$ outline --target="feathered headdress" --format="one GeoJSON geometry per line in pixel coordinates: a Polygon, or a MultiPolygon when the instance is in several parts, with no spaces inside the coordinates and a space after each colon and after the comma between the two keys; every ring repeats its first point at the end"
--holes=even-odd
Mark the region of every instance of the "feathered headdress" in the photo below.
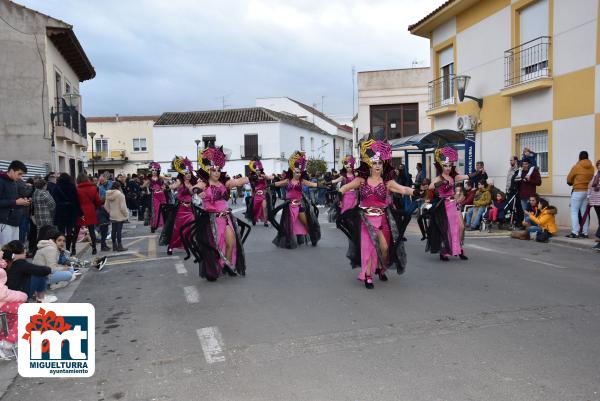
{"type": "Polygon", "coordinates": [[[256,173],[264,170],[262,164],[260,160],[251,160],[248,165],[249,169],[254,173],[256,173]]]}
{"type": "Polygon", "coordinates": [[[289,168],[292,172],[296,169],[298,169],[302,172],[304,172],[306,168],[306,165],[307,161],[305,155],[305,153],[301,151],[295,151],[290,157],[288,160],[288,164],[289,168]]]}
{"type": "Polygon", "coordinates": [[[434,153],[435,157],[435,161],[440,165],[448,164],[452,164],[458,161],[458,152],[454,149],[450,147],[445,147],[441,148],[437,148],[434,153]]]}
{"type": "Polygon", "coordinates": [[[223,146],[219,147],[210,147],[205,149],[200,153],[199,158],[199,166],[204,172],[209,173],[211,169],[222,169],[225,165],[225,161],[226,157],[223,151],[223,146]]]}
{"type": "Polygon", "coordinates": [[[180,156],[175,156],[175,157],[172,161],[171,165],[173,170],[177,171],[180,174],[193,174],[193,166],[191,162],[187,157],[183,158],[180,156]]]}
{"type": "Polygon", "coordinates": [[[156,172],[160,172],[161,168],[161,165],[157,162],[151,162],[149,165],[149,169],[151,172],[156,171],[156,172]]]}
{"type": "Polygon", "coordinates": [[[378,161],[380,160],[385,162],[391,160],[392,153],[390,144],[386,142],[381,140],[369,139],[370,140],[363,141],[360,145],[360,149],[361,161],[365,163],[370,167],[372,166],[374,161],[378,161]]]}
{"type": "Polygon", "coordinates": [[[346,155],[342,160],[342,167],[344,167],[347,165],[348,165],[354,169],[355,167],[356,160],[355,159],[352,155],[346,155]]]}

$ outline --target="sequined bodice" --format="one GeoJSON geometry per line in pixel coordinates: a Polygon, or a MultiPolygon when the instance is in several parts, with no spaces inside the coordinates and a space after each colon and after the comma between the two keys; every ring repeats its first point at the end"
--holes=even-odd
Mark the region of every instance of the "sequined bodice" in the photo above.
{"type": "Polygon", "coordinates": [[[192,198],[192,195],[188,189],[185,185],[186,184],[182,184],[178,187],[177,192],[177,199],[182,202],[191,202],[192,198]]]}
{"type": "Polygon", "coordinates": [[[375,186],[370,185],[365,181],[360,187],[361,202],[361,206],[366,207],[386,207],[388,203],[387,195],[388,193],[386,185],[382,182],[375,186]]]}
{"type": "Polygon", "coordinates": [[[343,185],[347,184],[353,181],[356,177],[354,176],[348,176],[344,177],[343,181],[343,185]]]}
{"type": "Polygon", "coordinates": [[[445,184],[438,187],[438,191],[439,197],[444,198],[449,198],[453,196],[455,192],[454,185],[454,181],[451,177],[449,181],[445,184]]]}
{"type": "Polygon", "coordinates": [[[152,178],[149,186],[152,191],[159,191],[162,189],[163,183],[161,179],[159,178],[156,179],[152,178]]]}
{"type": "Polygon", "coordinates": [[[263,191],[267,188],[267,184],[266,179],[260,179],[256,182],[255,186],[255,190],[263,190],[263,191]]]}
{"type": "Polygon", "coordinates": [[[291,180],[289,180],[286,188],[287,192],[286,196],[288,200],[301,199],[302,197],[302,185],[301,181],[295,183],[291,180]]]}
{"type": "Polygon", "coordinates": [[[204,209],[210,212],[222,212],[228,210],[227,193],[227,188],[221,182],[217,185],[210,185],[206,188],[204,192],[203,203],[204,209]]]}

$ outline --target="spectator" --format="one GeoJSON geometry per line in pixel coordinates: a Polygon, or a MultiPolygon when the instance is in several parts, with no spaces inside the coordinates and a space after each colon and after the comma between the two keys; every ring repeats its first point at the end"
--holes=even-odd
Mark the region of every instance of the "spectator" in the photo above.
{"type": "Polygon", "coordinates": [[[474,172],[468,175],[469,179],[472,183],[474,188],[478,188],[478,183],[481,182],[487,183],[488,177],[486,170],[485,172],[484,162],[479,160],[476,164],[474,172]]]}
{"type": "Polygon", "coordinates": [[[46,181],[42,179],[34,180],[34,189],[32,202],[34,211],[33,220],[37,228],[37,232],[39,236],[41,227],[46,226],[52,226],[53,224],[56,204],[53,198],[47,189],[47,185],[46,181]]]}
{"type": "Polygon", "coordinates": [[[519,165],[518,158],[517,156],[512,156],[510,160],[509,159],[510,166],[507,173],[506,183],[506,187],[505,192],[507,195],[511,193],[511,187],[513,182],[513,178],[519,169],[519,165]]]}
{"type": "Polygon", "coordinates": [[[557,209],[553,206],[550,206],[546,200],[542,198],[539,202],[540,210],[539,218],[532,213],[529,213],[530,220],[535,224],[527,228],[527,233],[530,238],[531,233],[536,233],[536,240],[540,242],[547,242],[549,238],[556,234],[558,230],[555,221],[555,217],[557,213],[557,209]],[[543,232],[543,235],[539,235],[543,232]]]}
{"type": "Polygon", "coordinates": [[[523,211],[527,211],[528,203],[527,205],[528,200],[531,196],[535,196],[537,192],[537,187],[541,185],[541,176],[536,166],[528,179],[527,176],[530,166],[528,160],[523,160],[521,167],[517,173],[515,180],[519,186],[519,192],[518,192],[521,205],[523,211]]]}
{"type": "Polygon", "coordinates": [[[32,262],[37,265],[48,266],[51,270],[51,274],[46,277],[36,277],[32,278],[32,287],[38,289],[37,297],[43,297],[43,291],[39,292],[39,288],[45,288],[49,285],[52,290],[64,287],[75,279],[73,268],[59,264],[59,248],[65,247],[65,235],[54,229],[48,231],[46,236],[40,236],[40,240],[38,243],[38,250],[32,262]],[[37,281],[44,280],[44,285],[37,281]]]}
{"type": "MultiPolygon", "coordinates": [[[[31,201],[29,204],[21,207],[21,214],[19,226],[19,241],[24,244],[26,240],[29,228],[29,222],[31,211],[31,201]]],[[[33,186],[28,179],[27,183],[21,179],[16,181],[17,187],[17,194],[18,198],[31,199],[33,191],[33,186]]]]}
{"type": "Polygon", "coordinates": [[[8,331],[5,336],[4,330],[0,331],[0,359],[6,360],[10,359],[10,355],[13,354],[12,347],[17,341],[18,329],[18,307],[23,303],[27,301],[27,294],[23,292],[10,290],[6,285],[7,277],[7,273],[5,269],[7,268],[7,263],[3,258],[3,253],[0,249],[0,312],[5,313],[6,317],[8,331]]]}
{"type": "Polygon", "coordinates": [[[422,163],[417,163],[416,166],[417,173],[415,177],[415,187],[419,187],[425,178],[425,174],[423,170],[422,163]]]}
{"type": "Polygon", "coordinates": [[[96,211],[103,204],[95,187],[90,181],[88,176],[85,172],[81,172],[77,178],[77,193],[79,201],[83,214],[77,221],[76,233],[76,237],[79,235],[80,228],[84,226],[88,228],[92,250],[92,255],[96,255],[97,251],[96,244],[97,240],[95,227],[98,222],[96,211]]]}
{"type": "Polygon", "coordinates": [[[145,212],[150,211],[150,204],[151,200],[150,191],[150,178],[146,175],[141,176],[140,191],[139,202],[138,217],[138,221],[144,221],[144,226],[149,225],[150,214],[145,212]]]}
{"type": "Polygon", "coordinates": [[[137,217],[139,206],[139,199],[141,190],[137,174],[133,174],[127,182],[127,187],[125,192],[126,194],[127,206],[130,211],[133,217],[137,217]]]}
{"type": "Polygon", "coordinates": [[[454,197],[454,198],[457,204],[457,205],[462,206],[466,198],[465,190],[463,186],[459,185],[456,187],[456,191],[454,197]]]}
{"type": "Polygon", "coordinates": [[[473,203],[474,207],[467,212],[466,219],[467,230],[470,231],[475,230],[479,227],[480,221],[488,207],[492,201],[490,192],[486,182],[484,181],[478,181],[478,188],[476,192],[475,198],[473,203]],[[473,215],[476,217],[473,220],[473,215]]]}
{"type": "Polygon", "coordinates": [[[538,194],[535,194],[528,199],[528,202],[524,210],[523,209],[524,215],[523,225],[526,229],[533,224],[529,216],[532,212],[536,217],[539,216],[540,211],[539,208],[539,204],[540,198],[538,194]]]}
{"type": "Polygon", "coordinates": [[[588,186],[594,175],[594,169],[592,164],[588,157],[588,151],[581,151],[579,155],[579,160],[571,169],[567,177],[567,184],[573,187],[571,195],[570,205],[571,209],[571,221],[572,225],[571,232],[567,237],[574,238],[588,238],[589,222],[588,218],[583,224],[583,227],[581,227],[579,215],[584,216],[587,208],[587,194],[588,186]]]}
{"type": "Polygon", "coordinates": [[[47,174],[44,179],[46,181],[47,185],[47,190],[51,193],[53,189],[56,184],[57,179],[56,174],[55,172],[51,172],[47,174]]]}
{"type": "Polygon", "coordinates": [[[465,207],[463,206],[468,206],[473,205],[474,200],[475,196],[477,190],[472,185],[470,181],[465,181],[464,184],[465,194],[465,198],[463,202],[460,206],[465,207]]]}
{"type": "Polygon", "coordinates": [[[77,239],[75,231],[77,219],[84,214],[82,213],[76,188],[70,175],[66,173],[61,173],[51,194],[56,202],[56,206],[54,220],[54,224],[59,231],[66,235],[66,245],[72,254],[76,254],[76,243],[77,239]]]}
{"type": "MultiPolygon", "coordinates": [[[[47,277],[51,272],[51,267],[32,264],[26,260],[24,247],[18,240],[13,240],[2,247],[3,257],[7,264],[7,279],[6,284],[9,289],[26,293],[31,297],[32,294],[38,292],[44,294],[46,289],[46,284],[44,279],[43,286],[37,288],[31,287],[31,277],[47,277]]],[[[58,299],[52,295],[46,295],[42,298],[36,298],[37,302],[41,302],[45,303],[54,302],[58,299]]]]}
{"type": "Polygon", "coordinates": [[[502,193],[498,192],[494,198],[492,206],[489,213],[489,221],[497,223],[499,229],[502,228],[505,216],[506,199],[502,193]]]}
{"type": "Polygon", "coordinates": [[[529,148],[525,147],[523,151],[522,157],[522,161],[528,161],[530,167],[526,175],[527,178],[530,178],[533,172],[534,168],[538,167],[537,164],[537,153],[533,152],[529,148]]]}
{"type": "Polygon", "coordinates": [[[21,161],[15,160],[10,163],[6,173],[0,173],[0,245],[2,245],[19,238],[19,227],[23,213],[22,208],[30,205],[30,199],[18,196],[18,189],[17,182],[21,181],[23,174],[27,172],[27,167],[21,161]]]}
{"type": "Polygon", "coordinates": [[[111,236],[112,237],[113,251],[117,251],[120,252],[128,250],[122,246],[122,232],[123,226],[128,217],[128,210],[127,210],[125,197],[121,190],[121,185],[119,181],[115,181],[111,189],[107,191],[106,195],[105,208],[109,214],[112,225],[111,236]]]}
{"type": "Polygon", "coordinates": [[[594,208],[598,219],[598,228],[595,235],[597,244],[592,248],[597,251],[600,251],[600,158],[596,163],[596,167],[597,171],[595,175],[588,185],[588,194],[589,206],[594,208]]]}

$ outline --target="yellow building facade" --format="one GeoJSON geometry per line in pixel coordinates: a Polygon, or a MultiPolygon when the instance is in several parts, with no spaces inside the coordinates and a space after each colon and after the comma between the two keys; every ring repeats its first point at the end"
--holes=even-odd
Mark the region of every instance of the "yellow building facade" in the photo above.
{"type": "Polygon", "coordinates": [[[430,39],[432,79],[429,83],[429,104],[427,115],[431,118],[433,129],[456,129],[459,118],[476,132],[476,159],[485,161],[487,171],[497,187],[504,188],[511,155],[521,156],[523,148],[527,147],[538,153],[538,161],[543,183],[538,192],[559,208],[559,225],[570,226],[569,198],[571,189],[566,182],[568,171],[577,162],[579,151],[587,150],[593,163],[600,157],[600,53],[599,0],[449,0],[433,12],[409,27],[410,33],[430,39]],[[466,98],[459,102],[454,77],[470,76],[465,94],[483,99],[483,105],[480,109],[477,102],[466,98]]]}

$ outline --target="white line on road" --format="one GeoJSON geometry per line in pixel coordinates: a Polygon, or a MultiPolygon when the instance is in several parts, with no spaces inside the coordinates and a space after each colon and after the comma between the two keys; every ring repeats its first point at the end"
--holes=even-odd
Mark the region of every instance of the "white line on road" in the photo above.
{"type": "Polygon", "coordinates": [[[158,234],[154,234],[150,235],[135,236],[131,237],[123,237],[122,240],[126,240],[142,238],[151,238],[158,237],[158,234]]]}
{"type": "Polygon", "coordinates": [[[477,245],[471,244],[465,244],[465,247],[471,248],[484,251],[503,254],[509,254],[506,252],[489,248],[477,245]]]}
{"type": "Polygon", "coordinates": [[[179,262],[177,263],[175,263],[175,268],[178,274],[186,275],[188,274],[187,270],[184,265],[183,263],[179,262]]]}
{"type": "Polygon", "coordinates": [[[198,290],[193,286],[185,286],[187,287],[183,287],[185,298],[186,296],[186,301],[191,304],[200,302],[199,301],[200,297],[198,290]]]}
{"type": "Polygon", "coordinates": [[[163,260],[168,260],[179,259],[179,257],[177,256],[164,256],[166,257],[146,258],[137,258],[133,259],[119,260],[112,262],[107,263],[107,266],[112,266],[125,264],[138,263],[142,263],[163,260]]]}
{"type": "Polygon", "coordinates": [[[522,258],[522,260],[530,262],[537,263],[553,267],[563,269],[567,269],[567,267],[562,266],[551,263],[533,259],[527,258],[522,258]]]}
{"type": "Polygon", "coordinates": [[[217,362],[224,362],[226,356],[222,355],[224,346],[221,334],[217,327],[208,327],[206,328],[198,329],[197,332],[207,363],[211,364],[217,362]]]}

